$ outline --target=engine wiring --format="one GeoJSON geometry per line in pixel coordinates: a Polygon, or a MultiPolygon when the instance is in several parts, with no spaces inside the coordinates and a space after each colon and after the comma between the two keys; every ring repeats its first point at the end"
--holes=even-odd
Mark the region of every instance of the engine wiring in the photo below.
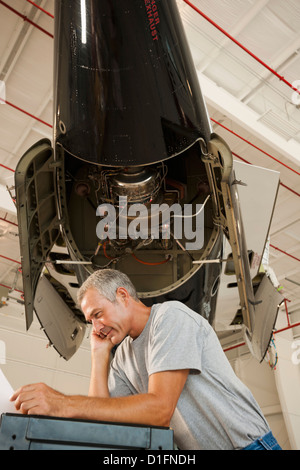
{"type": "MultiPolygon", "coordinates": [[[[107,267],[113,262],[115,262],[124,256],[128,255],[128,252],[121,256],[115,256],[115,257],[108,255],[106,247],[107,247],[108,239],[104,243],[99,242],[93,257],[97,255],[101,246],[105,257],[111,261],[108,264],[102,267],[107,267]]],[[[131,252],[131,256],[138,262],[145,265],[150,266],[156,266],[165,264],[169,262],[172,258],[171,254],[164,260],[157,262],[152,262],[144,261],[137,257],[135,253],[131,252]]],[[[210,195],[208,195],[205,200],[200,209],[194,214],[189,215],[185,215],[181,214],[182,215],[173,214],[173,217],[186,218],[192,218],[198,216],[204,209],[207,203],[210,198],[210,195]]],[[[185,249],[181,243],[177,240],[172,232],[171,233],[172,237],[180,248],[193,260],[194,260],[193,256],[185,249]]],[[[96,266],[98,264],[92,263],[96,266]]]]}
{"type": "Polygon", "coordinates": [[[136,260],[140,263],[149,266],[155,266],[164,264],[170,261],[172,257],[171,255],[167,256],[169,257],[164,260],[159,262],[147,262],[140,259],[133,253],[131,253],[131,254],[135,260],[136,260]]]}
{"type": "Polygon", "coordinates": [[[204,209],[206,204],[210,198],[212,196],[208,195],[201,207],[195,214],[188,215],[180,214],[173,214],[173,217],[184,218],[193,218],[199,215],[204,209]]]}
{"type": "Polygon", "coordinates": [[[276,370],[276,368],[278,361],[278,355],[275,342],[274,333],[273,331],[272,336],[270,342],[265,358],[266,362],[268,362],[269,365],[272,370],[276,370]],[[271,356],[271,355],[274,357],[272,361],[271,356]],[[272,346],[273,348],[273,353],[272,350],[272,346]]]}
{"type": "MultiPolygon", "coordinates": [[[[95,253],[93,256],[95,256],[98,252],[100,247],[102,247],[104,256],[111,261],[108,263],[109,264],[104,266],[106,267],[112,263],[113,262],[119,260],[121,257],[129,255],[129,253],[127,253],[120,257],[113,257],[109,256],[106,249],[107,242],[106,240],[103,244],[99,243],[95,253]]],[[[164,264],[170,261],[172,257],[170,254],[165,260],[158,262],[148,262],[144,261],[137,257],[134,253],[130,253],[132,257],[137,261],[142,264],[149,266],[155,266],[164,264]]]]}

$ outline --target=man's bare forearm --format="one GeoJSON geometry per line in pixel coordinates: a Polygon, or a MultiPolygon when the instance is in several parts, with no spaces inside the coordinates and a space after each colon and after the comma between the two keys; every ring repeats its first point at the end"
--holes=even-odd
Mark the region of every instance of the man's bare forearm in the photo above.
{"type": "Polygon", "coordinates": [[[149,393],[132,396],[106,398],[77,396],[65,397],[62,403],[62,411],[63,417],[69,418],[86,419],[102,421],[160,426],[169,426],[170,416],[165,413],[161,402],[158,397],[149,393]]]}
{"type": "Polygon", "coordinates": [[[24,414],[45,415],[66,418],[72,418],[125,423],[142,424],[157,426],[169,426],[169,424],[188,376],[190,370],[173,370],[152,374],[149,378],[148,393],[119,397],[96,397],[72,396],[65,395],[42,383],[26,385],[15,391],[11,398],[15,405],[17,410],[24,414]]]}
{"type": "Polygon", "coordinates": [[[91,374],[89,390],[89,397],[100,397],[107,398],[110,396],[108,386],[108,377],[110,361],[110,351],[109,350],[105,351],[100,351],[92,352],[91,361],[91,374]]]}

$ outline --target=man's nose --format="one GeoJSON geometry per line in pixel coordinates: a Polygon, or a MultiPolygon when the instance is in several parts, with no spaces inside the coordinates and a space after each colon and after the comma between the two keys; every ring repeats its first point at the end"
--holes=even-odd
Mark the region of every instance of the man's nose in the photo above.
{"type": "Polygon", "coordinates": [[[97,319],[92,319],[92,324],[95,330],[98,332],[104,327],[103,322],[102,324],[101,320],[97,319]]]}

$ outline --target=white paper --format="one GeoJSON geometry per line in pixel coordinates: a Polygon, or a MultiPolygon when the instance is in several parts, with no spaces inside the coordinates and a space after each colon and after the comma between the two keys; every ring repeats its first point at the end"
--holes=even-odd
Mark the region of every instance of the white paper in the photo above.
{"type": "Polygon", "coordinates": [[[14,391],[13,389],[6,378],[1,369],[0,370],[0,416],[4,413],[17,413],[16,409],[13,402],[12,403],[9,399],[12,395],[14,391]]]}

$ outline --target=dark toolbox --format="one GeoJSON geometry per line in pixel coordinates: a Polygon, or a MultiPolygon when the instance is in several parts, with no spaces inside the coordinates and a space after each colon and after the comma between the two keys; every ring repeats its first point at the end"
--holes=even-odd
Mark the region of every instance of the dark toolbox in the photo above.
{"type": "Polygon", "coordinates": [[[103,422],[58,418],[39,416],[33,416],[14,414],[3,414],[1,417],[0,428],[0,450],[98,450],[121,449],[162,450],[174,450],[173,437],[173,430],[166,428],[138,425],[120,424],[103,422]]]}

